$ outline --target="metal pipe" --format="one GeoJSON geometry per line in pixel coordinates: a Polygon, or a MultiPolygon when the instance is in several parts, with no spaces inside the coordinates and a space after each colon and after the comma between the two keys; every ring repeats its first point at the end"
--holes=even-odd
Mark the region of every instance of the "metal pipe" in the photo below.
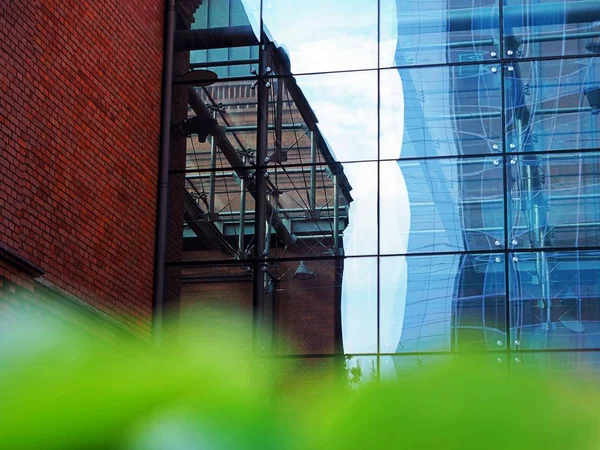
{"type": "Polygon", "coordinates": [[[339,252],[339,189],[338,182],[339,184],[338,175],[333,175],[334,190],[333,221],[333,245],[334,253],[336,256],[339,252]]]}
{"type": "Polygon", "coordinates": [[[317,149],[317,145],[314,131],[311,130],[310,135],[311,144],[310,151],[311,164],[310,171],[310,193],[309,198],[311,211],[310,212],[312,218],[316,217],[316,177],[317,149]]]}
{"type": "Polygon", "coordinates": [[[175,52],[210,49],[242,47],[258,45],[258,41],[251,25],[245,26],[227,27],[177,31],[175,35],[175,52]]]}
{"type": "Polygon", "coordinates": [[[166,0],[165,20],[164,53],[163,67],[161,129],[158,183],[157,188],[157,206],[156,229],[152,315],[152,340],[158,343],[162,342],[163,336],[165,277],[166,248],[168,211],[168,192],[171,138],[170,134],[172,109],[173,62],[174,52],[175,18],[175,0],[166,0]]]}

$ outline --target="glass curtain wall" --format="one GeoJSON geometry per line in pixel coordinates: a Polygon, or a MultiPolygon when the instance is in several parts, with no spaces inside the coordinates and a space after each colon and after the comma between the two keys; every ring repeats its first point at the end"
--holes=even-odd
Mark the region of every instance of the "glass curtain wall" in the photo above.
{"type": "Polygon", "coordinates": [[[193,21],[178,20],[174,93],[180,103],[174,111],[168,289],[185,310],[193,306],[199,319],[227,325],[232,316],[248,318],[248,345],[262,355],[300,362],[342,360],[354,383],[394,376],[400,371],[469,356],[518,370],[541,365],[561,369],[597,366],[593,351],[600,348],[600,2],[588,0],[372,0],[306,0],[205,0],[192,13],[182,0],[177,13],[192,15],[193,21]]]}

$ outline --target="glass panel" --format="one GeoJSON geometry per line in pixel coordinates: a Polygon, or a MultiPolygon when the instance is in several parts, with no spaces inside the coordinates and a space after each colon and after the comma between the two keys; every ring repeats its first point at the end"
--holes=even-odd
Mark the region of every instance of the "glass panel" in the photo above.
{"type": "Polygon", "coordinates": [[[597,76],[600,72],[600,63],[597,58],[587,58],[513,63],[506,68],[506,98],[507,151],[516,152],[559,150],[592,149],[600,147],[600,80],[597,76]]]}
{"type": "MultiPolygon", "coordinates": [[[[356,212],[358,207],[369,214],[369,226],[373,227],[376,222],[376,197],[374,196],[365,201],[360,197],[354,196],[354,190],[349,180],[358,179],[358,173],[373,176],[369,179],[374,185],[377,175],[377,164],[373,163],[345,164],[345,171],[339,163],[335,172],[326,166],[275,167],[269,170],[269,180],[277,193],[271,200],[276,207],[278,217],[286,224],[295,239],[294,245],[282,247],[271,245],[270,257],[281,258],[316,256],[352,255],[375,254],[377,239],[376,233],[362,234],[357,228],[358,224],[366,222],[364,217],[356,212]]],[[[363,181],[362,186],[369,186],[363,181]]]]}
{"type": "Polygon", "coordinates": [[[549,252],[519,253],[512,256],[510,276],[510,287],[511,335],[514,339],[512,344],[515,349],[565,349],[600,348],[600,278],[598,268],[599,252],[572,251],[570,252],[549,252]]]}
{"type": "Polygon", "coordinates": [[[259,12],[260,2],[255,0],[228,0],[217,2],[202,2],[196,11],[191,29],[196,30],[212,29],[213,33],[205,35],[197,48],[206,48],[206,50],[194,50],[190,52],[190,62],[193,68],[202,68],[214,71],[220,78],[250,76],[250,68],[258,69],[257,61],[259,56],[258,42],[259,12]],[[234,33],[237,37],[242,36],[248,41],[248,45],[239,45],[231,48],[231,37],[234,33]],[[223,29],[224,33],[218,33],[214,31],[223,29]]]}
{"type": "Polygon", "coordinates": [[[283,261],[271,264],[268,270],[276,281],[274,287],[275,310],[277,343],[276,353],[292,354],[376,353],[377,323],[377,291],[376,258],[348,258],[331,260],[283,261]]]}
{"type": "Polygon", "coordinates": [[[598,377],[600,374],[600,352],[576,352],[530,352],[513,354],[511,365],[511,371],[521,371],[532,372],[535,374],[541,375],[545,378],[551,377],[561,381],[562,383],[569,382],[571,387],[597,387],[598,377]],[[576,385],[570,382],[576,382],[576,385]]]}
{"type": "Polygon", "coordinates": [[[417,352],[463,350],[502,350],[506,347],[505,330],[506,308],[504,274],[504,257],[500,255],[468,255],[381,257],[380,290],[380,321],[381,351],[385,353],[417,352]]]}
{"type": "Polygon", "coordinates": [[[381,15],[381,60],[383,66],[397,65],[401,66],[478,61],[497,58],[499,51],[499,12],[496,0],[453,1],[443,0],[395,0],[395,9],[392,2],[382,2],[381,15]]]}
{"type": "Polygon", "coordinates": [[[504,9],[504,26],[506,57],[544,57],[562,55],[587,55],[600,53],[600,29],[597,22],[600,18],[600,4],[594,0],[507,0],[504,9]]]}
{"type": "MultiPolygon", "coordinates": [[[[248,190],[248,181],[240,179],[235,171],[212,171],[210,172],[189,172],[185,174],[185,190],[177,200],[183,208],[183,252],[180,259],[190,261],[233,259],[246,259],[251,257],[254,244],[255,209],[254,198],[248,190]]],[[[172,174],[171,180],[174,185],[176,180],[184,174],[172,174]]],[[[171,208],[175,207],[172,201],[171,208]]]]}
{"type": "Polygon", "coordinates": [[[510,238],[512,248],[581,247],[596,247],[600,245],[600,157],[598,153],[573,153],[568,154],[526,155],[511,158],[509,168],[511,175],[511,199],[510,238]]]}
{"type": "Polygon", "coordinates": [[[466,367],[473,367],[485,369],[495,370],[499,373],[506,374],[508,371],[510,360],[508,353],[503,348],[503,351],[486,353],[476,352],[465,352],[458,354],[456,360],[457,364],[463,365],[466,367]]]}
{"type": "Polygon", "coordinates": [[[447,367],[454,363],[456,355],[450,354],[444,355],[420,355],[380,356],[381,374],[381,379],[384,380],[394,381],[403,376],[418,373],[422,373],[433,372],[441,367],[447,367]]]}
{"type": "Polygon", "coordinates": [[[345,362],[345,366],[347,383],[349,387],[355,389],[363,387],[370,383],[374,382],[378,380],[377,367],[377,356],[346,356],[345,362]]]}
{"type": "Polygon", "coordinates": [[[501,152],[501,78],[499,65],[467,65],[466,66],[387,70],[381,72],[381,159],[437,157],[451,155],[470,155],[496,153],[501,152]]]}
{"type": "Polygon", "coordinates": [[[285,49],[291,62],[291,73],[306,73],[377,68],[378,38],[377,2],[357,0],[308,0],[300,2],[295,0],[271,0],[263,2],[263,21],[264,31],[268,38],[285,49]]]}
{"type": "Polygon", "coordinates": [[[500,249],[504,244],[502,157],[489,157],[485,158],[443,159],[428,159],[381,163],[380,215],[381,225],[381,254],[420,253],[500,249]]]}
{"type": "MultiPolygon", "coordinates": [[[[176,162],[171,164],[171,170],[200,170],[246,168],[255,164],[257,113],[257,105],[256,91],[251,89],[249,80],[240,82],[219,83],[194,91],[187,117],[175,122],[173,128],[174,144],[175,148],[172,157],[176,162]],[[180,161],[177,144],[181,139],[186,139],[185,149],[186,161],[180,161]]],[[[185,89],[181,85],[177,89],[185,89]]]]}
{"type": "Polygon", "coordinates": [[[269,99],[270,103],[269,120],[269,164],[306,164],[312,161],[319,163],[362,161],[377,160],[378,149],[377,112],[377,73],[373,71],[365,72],[339,73],[277,78],[272,80],[269,99]],[[311,154],[313,146],[315,151],[311,154]]]}
{"type": "Polygon", "coordinates": [[[246,350],[251,351],[252,333],[251,325],[253,305],[252,289],[253,277],[248,265],[213,265],[209,267],[203,266],[194,267],[190,266],[179,268],[180,273],[181,291],[180,297],[181,321],[192,329],[196,329],[204,327],[228,330],[232,333],[237,333],[236,337],[248,343],[246,350]]]}

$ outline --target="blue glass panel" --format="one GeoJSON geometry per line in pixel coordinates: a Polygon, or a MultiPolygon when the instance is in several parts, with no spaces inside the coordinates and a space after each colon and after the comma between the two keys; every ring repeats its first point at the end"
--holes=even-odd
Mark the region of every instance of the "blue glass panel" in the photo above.
{"type": "Polygon", "coordinates": [[[385,257],[381,258],[380,289],[380,348],[383,353],[465,350],[501,350],[506,348],[505,329],[506,310],[503,255],[475,255],[464,255],[385,257]]]}
{"type": "Polygon", "coordinates": [[[381,254],[392,254],[444,252],[500,249],[504,246],[503,170],[501,157],[469,158],[428,159],[381,163],[380,214],[381,254]]]}
{"type": "Polygon", "coordinates": [[[278,46],[283,47],[290,58],[292,74],[376,68],[378,55],[378,31],[377,2],[358,0],[270,0],[263,2],[263,21],[264,33],[278,46]]]}
{"type": "Polygon", "coordinates": [[[600,3],[596,0],[507,0],[504,9],[504,28],[506,57],[540,57],[567,55],[587,55],[600,53],[600,29],[596,21],[600,20],[600,3]]]}
{"type": "Polygon", "coordinates": [[[381,72],[381,137],[382,143],[381,158],[430,157],[452,155],[467,155],[497,153],[501,151],[501,76],[499,67],[495,65],[469,65],[453,67],[388,70],[381,72]],[[397,114],[400,107],[402,115],[397,114]],[[390,121],[387,117],[395,119],[390,121]]]}
{"type": "Polygon", "coordinates": [[[600,148],[600,63],[597,58],[557,60],[521,62],[510,64],[505,68],[506,86],[505,98],[507,134],[506,141],[507,152],[520,152],[585,149],[600,148]]]}
{"type": "Polygon", "coordinates": [[[572,153],[567,154],[525,155],[512,157],[508,166],[511,181],[510,224],[510,246],[514,248],[583,247],[596,247],[600,245],[600,153],[572,153]]]}
{"type": "Polygon", "coordinates": [[[384,7],[388,2],[382,2],[381,20],[382,38],[381,53],[383,66],[397,65],[401,66],[487,60],[497,58],[499,51],[499,9],[496,0],[396,0],[396,8],[384,7]],[[395,34],[397,34],[397,45],[394,53],[389,51],[386,45],[387,39],[396,43],[395,34]]]}
{"type": "Polygon", "coordinates": [[[450,366],[455,363],[456,357],[454,354],[445,354],[441,355],[407,355],[381,356],[380,360],[381,380],[394,381],[403,376],[418,373],[426,374],[450,366]]]}
{"type": "Polygon", "coordinates": [[[510,280],[510,302],[512,346],[517,349],[569,349],[600,348],[600,273],[598,269],[599,251],[572,251],[570,252],[539,252],[514,254],[511,261],[510,280]]]}
{"type": "Polygon", "coordinates": [[[551,377],[559,380],[563,383],[568,383],[571,388],[597,386],[598,380],[600,373],[600,352],[592,352],[588,351],[582,352],[571,351],[567,352],[535,352],[513,353],[511,364],[511,372],[529,372],[536,373],[547,379],[551,377]]]}

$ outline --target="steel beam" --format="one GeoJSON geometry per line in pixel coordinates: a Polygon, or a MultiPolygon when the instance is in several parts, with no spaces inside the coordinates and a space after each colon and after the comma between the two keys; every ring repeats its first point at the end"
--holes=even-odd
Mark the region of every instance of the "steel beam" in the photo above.
{"type": "MultiPolygon", "coordinates": [[[[221,151],[239,177],[247,179],[247,191],[256,199],[258,195],[256,191],[256,183],[254,178],[257,178],[252,168],[247,167],[242,159],[225,135],[223,128],[217,127],[210,132],[215,138],[217,146],[221,151]]],[[[191,88],[189,96],[189,103],[193,111],[198,115],[202,117],[212,118],[211,113],[195,90],[191,88]]],[[[274,216],[274,221],[273,225],[278,235],[286,245],[290,246],[294,245],[295,238],[285,226],[278,216],[274,216]]],[[[268,202],[266,205],[266,213],[270,216],[272,213],[272,207],[268,202]]]]}
{"type": "Polygon", "coordinates": [[[211,28],[192,30],[184,30],[176,31],[175,36],[175,52],[223,48],[228,48],[252,46],[258,45],[258,40],[251,26],[246,26],[211,28]]]}

